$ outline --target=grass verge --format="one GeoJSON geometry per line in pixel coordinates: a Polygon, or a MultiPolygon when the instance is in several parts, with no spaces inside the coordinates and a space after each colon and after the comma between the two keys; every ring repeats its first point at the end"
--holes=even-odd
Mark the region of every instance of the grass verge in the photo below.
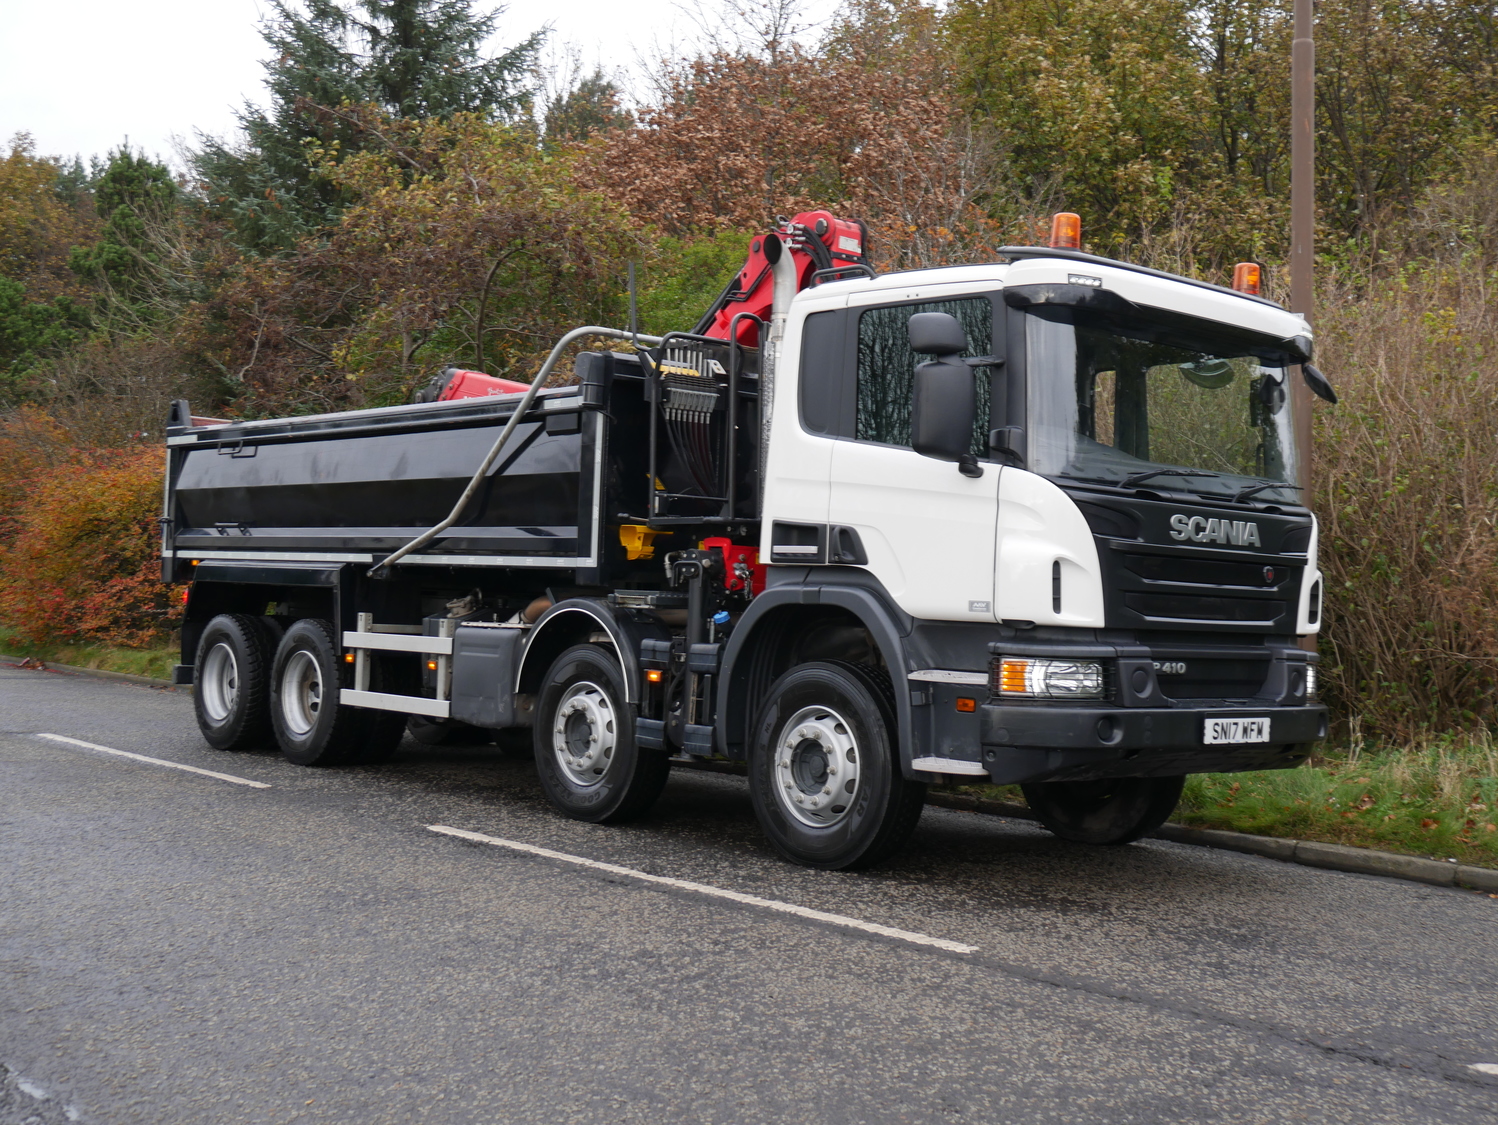
{"type": "Polygon", "coordinates": [[[1327,752],[1323,757],[1297,769],[1255,773],[1190,776],[1174,820],[1188,825],[1359,846],[1406,854],[1456,859],[1465,864],[1498,868],[1498,747],[1490,736],[1437,739],[1403,749],[1351,747],[1327,752]]]}
{"type": "Polygon", "coordinates": [[[34,645],[23,642],[12,629],[0,627],[0,654],[23,658],[29,657],[55,663],[100,670],[145,676],[169,681],[174,665],[181,659],[176,646],[142,649],[94,644],[64,644],[34,645]]]}
{"type": "MultiPolygon", "coordinates": [[[[1448,859],[1474,866],[1498,868],[1498,745],[1491,736],[1450,736],[1403,748],[1369,748],[1363,745],[1324,749],[1321,757],[1293,770],[1191,775],[1172,821],[1190,826],[1364,847],[1396,853],[1448,859]]],[[[1019,786],[959,786],[956,791],[997,800],[1024,803],[1019,786]]]]}

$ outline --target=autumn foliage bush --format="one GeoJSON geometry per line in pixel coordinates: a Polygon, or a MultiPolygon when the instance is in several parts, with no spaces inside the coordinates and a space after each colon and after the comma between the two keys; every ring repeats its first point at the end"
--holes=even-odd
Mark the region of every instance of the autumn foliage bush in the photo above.
{"type": "Polygon", "coordinates": [[[1488,728],[1498,722],[1498,380],[1498,275],[1473,256],[1460,261],[1415,264],[1347,292],[1330,285],[1322,298],[1317,334],[1320,362],[1336,380],[1341,404],[1317,409],[1316,509],[1321,522],[1321,564],[1326,577],[1326,622],[1321,637],[1325,692],[1348,734],[1406,743],[1432,732],[1488,728]]]}
{"type": "Polygon", "coordinates": [[[85,641],[127,646],[142,646],[165,641],[178,621],[179,607],[171,589],[160,582],[158,551],[163,455],[159,446],[142,446],[82,452],[68,444],[46,417],[33,415],[11,420],[0,429],[0,622],[25,644],[42,645],[85,641]]]}

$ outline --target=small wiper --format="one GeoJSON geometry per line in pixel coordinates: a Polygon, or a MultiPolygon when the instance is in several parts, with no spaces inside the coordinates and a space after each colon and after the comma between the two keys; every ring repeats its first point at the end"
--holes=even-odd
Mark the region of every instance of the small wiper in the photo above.
{"type": "Polygon", "coordinates": [[[1238,491],[1232,498],[1234,502],[1240,502],[1263,491],[1280,488],[1284,489],[1303,490],[1303,486],[1284,483],[1271,483],[1267,482],[1248,486],[1238,491]]]}
{"type": "Polygon", "coordinates": [[[1164,468],[1133,473],[1119,482],[1122,487],[1131,487],[1161,475],[1172,475],[1184,477],[1217,477],[1221,474],[1203,471],[1187,469],[1173,469],[1164,468]]]}

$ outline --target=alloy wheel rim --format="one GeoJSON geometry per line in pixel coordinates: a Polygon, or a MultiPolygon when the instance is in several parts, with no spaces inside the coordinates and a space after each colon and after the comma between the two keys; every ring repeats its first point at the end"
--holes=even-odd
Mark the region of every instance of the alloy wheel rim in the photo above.
{"type": "Polygon", "coordinates": [[[618,749],[619,721],[613,700],[599,685],[586,681],[581,681],[568,686],[556,710],[552,732],[553,752],[558,765],[571,783],[582,789],[600,785],[606,778],[618,749]]]}
{"type": "Polygon", "coordinates": [[[798,822],[812,828],[830,828],[844,821],[854,808],[861,782],[861,755],[850,724],[837,710],[815,705],[798,710],[783,727],[775,746],[773,788],[781,808],[798,822]]]}

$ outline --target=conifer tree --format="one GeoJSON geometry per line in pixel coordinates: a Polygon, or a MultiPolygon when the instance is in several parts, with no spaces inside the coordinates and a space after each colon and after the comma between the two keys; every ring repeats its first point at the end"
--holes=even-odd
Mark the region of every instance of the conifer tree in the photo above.
{"type": "Polygon", "coordinates": [[[373,103],[391,116],[427,120],[468,113],[490,120],[510,120],[524,113],[530,103],[529,74],[544,33],[539,31],[494,57],[485,57],[484,46],[504,8],[477,14],[470,0],[304,0],[299,8],[289,0],[271,0],[272,14],[261,31],[274,57],[266,63],[269,108],[248,106],[238,115],[244,136],[237,144],[206,136],[194,163],[214,212],[228,221],[241,247],[262,253],[289,248],[299,236],[333,219],[345,201],[336,187],[313,173],[312,156],[352,152],[368,144],[368,135],[350,127],[338,107],[373,103]]]}

